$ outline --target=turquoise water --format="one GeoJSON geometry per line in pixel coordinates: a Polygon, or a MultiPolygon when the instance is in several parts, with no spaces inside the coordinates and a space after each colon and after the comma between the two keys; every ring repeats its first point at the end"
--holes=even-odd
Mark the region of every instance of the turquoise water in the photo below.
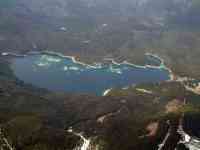
{"type": "Polygon", "coordinates": [[[105,90],[112,88],[122,88],[127,86],[134,85],[139,83],[156,82],[167,80],[169,79],[169,73],[166,69],[137,67],[132,65],[126,64],[121,64],[119,65],[111,63],[107,63],[106,65],[96,64],[92,66],[82,64],[74,62],[71,58],[66,58],[54,55],[44,54],[39,54],[37,55],[29,55],[25,57],[17,57],[13,58],[12,64],[12,68],[16,76],[21,80],[25,82],[41,88],[45,88],[54,91],[62,91],[72,93],[87,93],[99,95],[102,95],[105,90]]]}

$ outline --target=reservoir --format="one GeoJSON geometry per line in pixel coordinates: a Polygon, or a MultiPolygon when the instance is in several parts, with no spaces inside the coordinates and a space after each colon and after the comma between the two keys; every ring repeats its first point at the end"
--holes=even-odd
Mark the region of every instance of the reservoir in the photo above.
{"type": "MultiPolygon", "coordinates": [[[[113,60],[103,64],[97,63],[89,65],[75,61],[74,57],[66,57],[58,55],[45,53],[40,54],[32,54],[22,57],[13,57],[12,59],[11,66],[13,70],[16,77],[26,83],[31,84],[37,87],[45,88],[51,91],[58,91],[70,93],[83,93],[101,95],[103,94],[105,90],[113,88],[121,88],[141,83],[148,83],[164,81],[170,79],[169,72],[161,63],[158,67],[144,66],[138,66],[131,64],[126,61],[120,64],[115,63],[113,60]]],[[[157,57],[155,57],[153,61],[160,62],[157,57]]]]}

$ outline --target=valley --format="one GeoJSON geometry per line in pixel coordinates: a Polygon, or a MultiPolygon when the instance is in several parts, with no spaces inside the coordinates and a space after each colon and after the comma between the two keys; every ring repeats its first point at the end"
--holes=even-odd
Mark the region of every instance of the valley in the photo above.
{"type": "Polygon", "coordinates": [[[199,88],[200,72],[200,29],[200,5],[199,0],[64,0],[0,0],[0,150],[11,150],[199,150],[200,132],[200,92],[199,88]]]}

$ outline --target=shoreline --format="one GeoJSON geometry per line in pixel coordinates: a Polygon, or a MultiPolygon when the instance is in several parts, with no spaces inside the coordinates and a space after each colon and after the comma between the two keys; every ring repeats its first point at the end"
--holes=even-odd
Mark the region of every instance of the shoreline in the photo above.
{"type": "MultiPolygon", "coordinates": [[[[111,61],[112,63],[112,64],[120,66],[121,65],[128,65],[136,68],[149,69],[147,68],[152,69],[167,69],[165,70],[169,71],[167,67],[165,66],[164,61],[163,59],[158,56],[154,54],[148,53],[143,54],[145,55],[155,57],[155,58],[160,60],[161,62],[160,66],[144,65],[137,65],[129,62],[125,60],[121,63],[116,62],[114,58],[104,58],[103,60],[107,61],[111,61]]],[[[98,67],[100,66],[96,64],[101,64],[104,62],[95,62],[92,64],[88,64],[77,60],[75,56],[63,55],[62,53],[51,51],[43,51],[45,52],[40,52],[36,54],[46,54],[53,55],[63,58],[67,58],[71,59],[74,63],[89,67],[90,68],[97,69],[102,67],[98,67]]]]}
{"type": "Polygon", "coordinates": [[[103,96],[107,96],[112,89],[112,88],[105,90],[102,95],[103,96]]]}
{"type": "MultiPolygon", "coordinates": [[[[3,52],[2,51],[1,56],[9,56],[9,55],[17,57],[25,57],[29,55],[38,55],[42,54],[58,56],[58,57],[71,59],[74,63],[89,67],[94,69],[101,68],[99,64],[103,64],[103,62],[95,62],[92,64],[88,64],[81,61],[78,61],[75,56],[65,55],[62,54],[62,53],[51,51],[31,51],[24,54],[20,54],[9,52],[3,52]]],[[[146,65],[137,65],[133,63],[131,63],[125,60],[121,63],[116,62],[114,58],[104,58],[103,60],[107,61],[111,61],[112,64],[120,66],[121,65],[127,65],[138,68],[146,69],[150,68],[151,69],[166,69],[168,72],[169,70],[164,63],[164,60],[157,55],[149,53],[145,53],[144,55],[149,56],[151,56],[157,59],[161,62],[160,66],[146,65]]]]}

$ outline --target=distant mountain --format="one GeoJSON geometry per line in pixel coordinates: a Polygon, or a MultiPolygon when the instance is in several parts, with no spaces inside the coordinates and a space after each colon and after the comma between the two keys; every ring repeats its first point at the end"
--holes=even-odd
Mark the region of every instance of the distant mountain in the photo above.
{"type": "Polygon", "coordinates": [[[176,20],[177,23],[187,22],[191,22],[191,24],[197,23],[199,19],[199,4],[198,0],[139,0],[28,0],[30,1],[24,0],[19,0],[17,1],[13,0],[9,0],[6,2],[1,2],[5,5],[9,5],[7,4],[15,1],[16,5],[16,12],[23,12],[29,14],[29,13],[37,15],[55,18],[62,18],[76,16],[82,17],[87,16],[93,17],[106,16],[115,16],[127,18],[128,17],[143,17],[161,19],[169,19],[172,21],[176,20]]]}
{"type": "MultiPolygon", "coordinates": [[[[43,14],[48,16],[63,17],[75,14],[80,13],[81,16],[81,12],[84,11],[89,13],[90,12],[98,13],[98,10],[104,10],[108,11],[108,16],[110,14],[109,13],[124,14],[132,12],[132,15],[135,15],[135,12],[145,13],[146,11],[146,15],[149,15],[149,12],[160,12],[161,14],[160,10],[163,12],[167,11],[172,13],[177,11],[181,8],[182,10],[187,8],[192,4],[190,3],[195,3],[194,0],[167,0],[169,1],[161,0],[28,0],[30,1],[24,0],[19,0],[15,2],[17,3],[17,5],[23,9],[27,9],[35,13],[43,14]]],[[[8,0],[11,1],[15,1],[13,0],[8,0]]],[[[89,14],[92,15],[96,15],[94,14],[89,14]]]]}

